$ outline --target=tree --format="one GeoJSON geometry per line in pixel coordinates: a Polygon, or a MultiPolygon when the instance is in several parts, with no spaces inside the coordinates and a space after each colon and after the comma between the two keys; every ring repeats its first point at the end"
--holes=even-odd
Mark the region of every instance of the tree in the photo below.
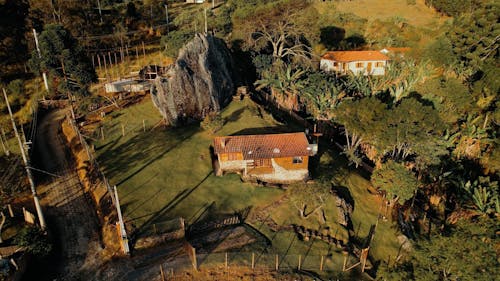
{"type": "Polygon", "coordinates": [[[362,143],[373,144],[376,139],[372,136],[380,134],[378,132],[384,131],[384,125],[382,121],[385,117],[386,111],[386,105],[381,102],[375,97],[371,97],[358,100],[344,100],[334,111],[334,120],[344,126],[344,131],[346,139],[346,145],[344,149],[344,154],[347,156],[351,163],[354,163],[357,167],[361,162],[361,157],[359,154],[359,147],[362,143]]]}
{"type": "Polygon", "coordinates": [[[25,15],[28,9],[28,4],[26,0],[6,0],[4,1],[0,1],[0,65],[2,69],[0,76],[0,80],[7,80],[7,76],[21,70],[18,64],[22,65],[27,58],[27,45],[24,36],[27,29],[26,26],[27,24],[25,15]],[[17,65],[17,68],[10,68],[17,65]]]}
{"type": "Polygon", "coordinates": [[[345,93],[335,84],[334,77],[323,72],[315,72],[313,73],[308,73],[307,77],[304,82],[305,86],[299,94],[303,102],[306,106],[307,112],[312,115],[315,120],[331,120],[333,117],[334,109],[345,95],[345,93]]]}
{"type": "Polygon", "coordinates": [[[39,228],[32,226],[26,226],[18,233],[14,240],[14,243],[22,247],[26,247],[28,252],[36,256],[43,257],[48,255],[52,251],[52,246],[49,241],[46,235],[39,228]]]}
{"type": "Polygon", "coordinates": [[[485,64],[491,61],[496,61],[498,64],[498,48],[500,40],[500,23],[497,18],[500,13],[500,4],[496,1],[487,1],[478,8],[455,19],[452,29],[446,34],[452,45],[452,51],[458,59],[460,63],[457,68],[457,72],[465,81],[473,82],[481,77],[483,68],[485,64]]]}
{"type": "Polygon", "coordinates": [[[36,72],[48,71],[52,79],[55,80],[59,93],[65,93],[70,92],[82,96],[86,96],[88,92],[89,83],[97,81],[97,76],[88,57],[85,54],[78,43],[66,29],[62,25],[46,25],[39,37],[39,41],[41,53],[41,59],[36,50],[32,51],[30,62],[30,68],[36,72]]]}
{"type": "Polygon", "coordinates": [[[389,268],[386,266],[382,265],[378,273],[378,280],[448,280],[452,281],[465,280],[472,280],[487,281],[495,279],[495,276],[500,276],[500,264],[495,249],[499,239],[495,232],[498,226],[498,222],[496,218],[477,217],[471,221],[464,220],[460,221],[455,227],[447,232],[433,236],[429,239],[421,239],[417,244],[409,259],[401,263],[389,268]]]}
{"type": "Polygon", "coordinates": [[[200,126],[211,134],[213,134],[218,131],[223,127],[224,123],[224,121],[220,114],[215,112],[211,112],[206,116],[205,117],[200,124],[200,126]]]}
{"type": "Polygon", "coordinates": [[[327,198],[326,198],[329,194],[330,189],[321,184],[309,185],[300,185],[291,185],[287,193],[290,195],[290,200],[302,219],[307,219],[310,215],[321,212],[319,215],[321,223],[325,223],[325,219],[326,220],[323,208],[327,198]]]}
{"type": "Polygon", "coordinates": [[[266,4],[262,4],[255,8],[253,13],[249,13],[243,16],[236,14],[234,26],[237,26],[242,30],[238,31],[246,35],[246,43],[257,51],[263,51],[269,48],[274,60],[284,60],[296,58],[308,59],[311,48],[302,41],[303,26],[296,24],[296,18],[300,18],[301,12],[310,5],[307,1],[293,0],[284,0],[282,1],[274,1],[266,4]]]}
{"type": "Polygon", "coordinates": [[[283,63],[275,63],[269,70],[263,71],[261,79],[255,82],[256,88],[258,90],[268,87],[270,88],[273,96],[278,104],[288,109],[299,110],[299,104],[298,97],[300,92],[304,87],[304,82],[303,78],[305,71],[299,68],[293,69],[291,65],[286,65],[283,63]]]}
{"type": "Polygon", "coordinates": [[[398,200],[405,201],[410,199],[414,196],[418,186],[418,182],[414,174],[401,164],[391,160],[389,160],[380,167],[375,169],[371,177],[371,182],[375,188],[381,189],[387,192],[388,198],[394,202],[398,202],[398,200]]]}

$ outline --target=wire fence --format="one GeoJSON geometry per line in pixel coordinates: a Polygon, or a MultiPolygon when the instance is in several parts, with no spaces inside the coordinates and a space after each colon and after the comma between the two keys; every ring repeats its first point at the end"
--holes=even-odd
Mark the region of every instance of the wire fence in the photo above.
{"type": "Polygon", "coordinates": [[[229,252],[225,253],[196,254],[196,263],[193,263],[193,259],[187,255],[176,258],[174,262],[165,262],[160,264],[158,271],[158,280],[200,280],[205,277],[209,280],[218,280],[222,279],[229,280],[242,280],[244,275],[253,277],[274,272],[281,274],[300,274],[300,280],[319,280],[320,275],[323,279],[349,277],[349,280],[374,280],[366,273],[361,271],[361,266],[356,258],[351,256],[336,254],[323,256],[319,255],[276,254],[268,253],[242,252],[229,252]],[[201,275],[204,271],[207,276],[201,275]],[[309,276],[310,278],[303,278],[309,276]]]}

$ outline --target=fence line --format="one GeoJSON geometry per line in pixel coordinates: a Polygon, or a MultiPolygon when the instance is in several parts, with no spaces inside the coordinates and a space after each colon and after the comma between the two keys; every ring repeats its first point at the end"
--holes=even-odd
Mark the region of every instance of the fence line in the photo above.
{"type": "Polygon", "coordinates": [[[113,195],[113,190],[111,187],[107,178],[101,169],[96,159],[90,150],[89,146],[84,137],[81,133],[78,127],[73,119],[68,116],[67,117],[67,118],[74,131],[76,132],[80,141],[80,142],[85,150],[91,164],[91,170],[94,169],[98,172],[101,178],[101,179],[105,185],[109,195],[111,197],[113,205],[116,207],[116,201],[113,195]]]}

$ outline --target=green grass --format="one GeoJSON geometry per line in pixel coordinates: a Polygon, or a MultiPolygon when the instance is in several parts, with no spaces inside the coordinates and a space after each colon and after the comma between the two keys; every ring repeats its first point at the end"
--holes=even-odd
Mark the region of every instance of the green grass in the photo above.
{"type": "MultiPolygon", "coordinates": [[[[148,98],[141,103],[111,114],[104,121],[105,140],[95,141],[99,162],[112,185],[117,185],[123,211],[127,221],[134,224],[139,234],[150,233],[153,223],[157,230],[174,218],[183,217],[189,223],[194,223],[202,214],[215,215],[235,212],[248,207],[255,208],[267,206],[285,194],[283,190],[241,182],[238,175],[233,174],[217,177],[213,175],[209,150],[213,137],[200,129],[198,125],[191,125],[179,128],[152,127],[162,119],[148,98]],[[145,133],[142,128],[143,118],[148,126],[145,133]],[[125,125],[125,136],[122,137],[121,124],[125,125]]],[[[357,172],[348,168],[345,158],[326,146],[320,145],[322,152],[321,161],[314,160],[312,172],[318,182],[305,188],[321,184],[331,185],[328,180],[321,180],[319,176],[334,179],[335,185],[347,187],[355,203],[352,219],[356,233],[360,222],[358,237],[362,239],[367,236],[371,225],[375,223],[380,205],[380,198],[367,192],[370,182],[357,172]]],[[[268,258],[278,254],[284,259],[291,259],[288,263],[294,266],[299,255],[308,256],[312,263],[322,255],[327,256],[325,267],[338,270],[342,264],[343,258],[340,249],[318,240],[300,241],[294,232],[284,230],[275,232],[262,222],[251,222],[251,226],[264,240],[271,241],[273,247],[267,247],[265,243],[256,243],[243,248],[240,255],[233,253],[235,260],[247,261],[249,253],[259,253],[268,258]]],[[[301,128],[292,124],[285,125],[275,121],[272,116],[249,100],[232,102],[222,113],[226,125],[216,135],[297,131],[301,128]]],[[[375,259],[387,259],[388,255],[396,256],[398,245],[391,222],[380,221],[370,254],[375,259]]],[[[269,216],[280,225],[298,224],[314,229],[320,229],[317,216],[313,215],[307,219],[301,219],[291,203],[287,202],[269,210],[269,216]]],[[[347,231],[337,224],[337,212],[332,198],[328,198],[325,207],[330,234],[347,239],[347,231]]],[[[207,258],[206,263],[219,261],[217,255],[207,258]]]]}
{"type": "MultiPolygon", "coordinates": [[[[112,184],[117,185],[123,210],[127,220],[139,228],[169,220],[180,216],[185,218],[190,224],[203,210],[211,205],[210,213],[232,213],[243,208],[268,204],[283,192],[277,189],[265,188],[241,182],[238,175],[230,175],[222,177],[215,177],[212,172],[211,160],[209,148],[213,137],[201,130],[197,124],[175,129],[157,128],[151,131],[142,132],[142,118],[150,127],[161,119],[149,100],[116,113],[114,118],[108,118],[104,124],[106,140],[95,142],[98,160],[112,184]],[[121,124],[126,124],[126,137],[121,137],[121,124]]],[[[223,135],[233,134],[248,128],[265,128],[274,127],[284,129],[268,115],[259,116],[257,109],[251,101],[234,102],[222,112],[227,123],[218,134],[223,135]]]]}

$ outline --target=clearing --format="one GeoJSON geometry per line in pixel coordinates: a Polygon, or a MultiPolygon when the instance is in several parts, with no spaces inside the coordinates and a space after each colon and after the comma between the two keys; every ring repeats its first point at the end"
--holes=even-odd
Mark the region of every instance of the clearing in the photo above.
{"type": "MultiPolygon", "coordinates": [[[[337,213],[333,196],[329,196],[324,207],[327,221],[324,225],[320,223],[316,215],[303,220],[288,198],[289,191],[271,187],[264,187],[240,181],[239,175],[233,174],[217,177],[213,174],[209,148],[214,138],[195,124],[177,128],[166,128],[159,126],[161,117],[152,104],[148,96],[142,102],[108,115],[94,134],[94,144],[100,165],[112,185],[117,185],[123,212],[128,224],[133,224],[135,235],[145,235],[167,229],[174,218],[183,217],[189,226],[201,218],[215,218],[225,214],[232,214],[247,209],[251,210],[245,226],[256,238],[254,243],[230,253],[229,262],[249,265],[252,253],[256,253],[256,264],[274,267],[275,255],[279,256],[280,268],[296,268],[300,254],[303,267],[315,271],[319,270],[321,256],[325,256],[323,273],[328,276],[347,277],[339,274],[343,261],[341,249],[316,239],[301,241],[290,227],[294,223],[347,242],[348,236],[347,231],[337,223],[337,213]]],[[[318,181],[312,184],[298,184],[306,188],[313,188],[318,185],[333,186],[345,190],[355,203],[352,219],[353,225],[352,234],[362,242],[367,237],[371,226],[376,223],[381,204],[380,196],[369,193],[370,183],[367,176],[348,166],[345,158],[327,144],[320,143],[320,154],[310,167],[311,171],[333,181],[318,181]]],[[[247,99],[233,102],[221,112],[226,124],[216,135],[276,133],[304,130],[300,126],[290,123],[280,123],[262,107],[247,99]]],[[[390,220],[380,221],[372,245],[370,255],[373,261],[387,260],[388,256],[396,257],[399,246],[390,220]]],[[[216,245],[199,251],[204,252],[200,265],[221,264],[225,262],[225,254],[217,249],[217,245],[222,247],[225,237],[238,241],[236,230],[221,238],[216,245]]]]}
{"type": "Polygon", "coordinates": [[[352,13],[363,18],[371,20],[380,19],[384,20],[396,17],[402,17],[410,24],[419,27],[435,28],[438,23],[442,23],[446,19],[430,8],[425,5],[424,0],[416,0],[416,4],[412,5],[407,4],[408,0],[352,0],[354,1],[317,2],[316,4],[319,11],[323,11],[325,9],[331,9],[333,6],[338,11],[346,13],[352,13]]]}

